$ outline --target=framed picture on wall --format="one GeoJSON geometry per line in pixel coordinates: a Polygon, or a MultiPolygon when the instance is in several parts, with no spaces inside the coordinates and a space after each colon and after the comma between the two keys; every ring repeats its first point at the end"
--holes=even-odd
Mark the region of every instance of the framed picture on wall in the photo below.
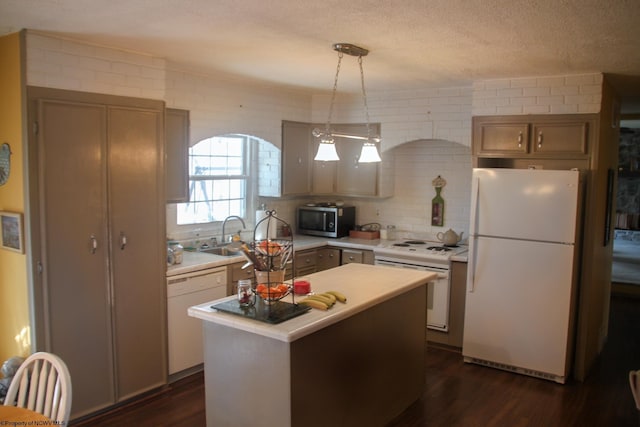
{"type": "Polygon", "coordinates": [[[23,238],[23,233],[22,214],[18,213],[4,212],[0,212],[0,244],[2,248],[20,253],[24,253],[23,238]]]}

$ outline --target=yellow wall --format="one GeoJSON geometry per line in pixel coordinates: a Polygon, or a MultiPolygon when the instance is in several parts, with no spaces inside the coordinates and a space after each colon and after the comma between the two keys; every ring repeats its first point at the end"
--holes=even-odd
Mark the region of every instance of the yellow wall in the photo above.
{"type": "MultiPolygon", "coordinates": [[[[20,32],[0,37],[0,93],[3,98],[0,102],[0,144],[7,142],[11,148],[11,172],[7,183],[0,187],[0,211],[10,211],[24,214],[25,210],[24,146],[23,133],[23,116],[25,109],[23,105],[23,73],[21,55],[23,44],[20,32]]],[[[0,248],[0,363],[12,356],[24,356],[30,353],[30,331],[26,255],[0,248]]]]}

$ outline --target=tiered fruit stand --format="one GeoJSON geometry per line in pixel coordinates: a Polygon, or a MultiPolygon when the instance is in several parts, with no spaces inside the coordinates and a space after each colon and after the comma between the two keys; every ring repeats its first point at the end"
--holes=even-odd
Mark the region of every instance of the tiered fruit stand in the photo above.
{"type": "Polygon", "coordinates": [[[293,253],[293,242],[292,237],[284,237],[270,236],[270,230],[276,230],[281,227],[273,227],[273,222],[284,227],[290,227],[287,223],[275,216],[275,211],[267,211],[267,215],[255,225],[253,236],[253,241],[248,244],[242,242],[241,249],[247,258],[253,265],[255,279],[252,285],[251,303],[246,304],[247,294],[242,296],[245,304],[240,304],[238,299],[228,300],[211,306],[218,310],[269,323],[279,323],[304,313],[311,307],[296,304],[293,289],[295,267],[293,253]],[[292,264],[291,282],[285,282],[286,265],[290,260],[292,264]],[[262,238],[256,238],[257,230],[266,230],[266,233],[259,233],[262,238]],[[291,295],[291,303],[282,300],[291,295]]]}

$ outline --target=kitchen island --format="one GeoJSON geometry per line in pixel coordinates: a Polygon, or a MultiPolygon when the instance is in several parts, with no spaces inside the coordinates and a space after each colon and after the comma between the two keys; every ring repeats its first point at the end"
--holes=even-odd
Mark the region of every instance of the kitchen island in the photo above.
{"type": "Polygon", "coordinates": [[[336,289],[348,296],[345,304],[337,302],[329,311],[312,310],[297,317],[275,325],[244,318],[212,309],[213,304],[232,299],[231,297],[189,308],[189,315],[203,320],[207,426],[282,426],[383,426],[421,396],[423,390],[426,323],[426,284],[435,278],[435,273],[360,264],[348,264],[307,276],[315,293],[336,289]]]}

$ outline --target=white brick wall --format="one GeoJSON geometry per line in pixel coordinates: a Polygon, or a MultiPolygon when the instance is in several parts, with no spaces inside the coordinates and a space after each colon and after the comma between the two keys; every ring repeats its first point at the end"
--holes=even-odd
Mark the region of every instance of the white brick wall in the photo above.
{"type": "Polygon", "coordinates": [[[473,115],[561,114],[598,113],[600,109],[603,79],[603,75],[599,73],[578,75],[542,77],[534,78],[526,77],[518,78],[476,81],[473,85],[473,92],[472,111],[473,115]]]}
{"type": "Polygon", "coordinates": [[[457,233],[464,231],[466,236],[468,229],[471,171],[471,151],[469,147],[454,142],[437,140],[422,140],[410,142],[394,148],[395,160],[395,194],[392,198],[380,200],[356,200],[358,223],[380,222],[384,228],[389,225],[396,226],[398,235],[434,238],[435,234],[453,228],[457,233]],[[431,226],[431,201],[435,195],[435,190],[431,182],[439,175],[448,182],[441,192],[445,202],[444,227],[431,226]]]}
{"type": "MultiPolygon", "coordinates": [[[[456,87],[452,88],[434,88],[377,92],[368,92],[367,97],[371,122],[381,122],[382,152],[404,143],[417,140],[434,139],[452,141],[467,146],[471,145],[471,102],[472,96],[471,87],[456,87]]],[[[361,95],[337,94],[332,121],[336,123],[345,122],[365,122],[365,115],[361,95]]],[[[312,120],[319,123],[326,122],[331,96],[327,95],[313,95],[312,120]]]]}
{"type": "MultiPolygon", "coordinates": [[[[385,199],[345,199],[345,203],[357,206],[357,224],[379,223],[384,227],[391,225],[396,226],[398,238],[411,236],[434,240],[436,234],[452,228],[459,233],[464,231],[466,239],[468,228],[471,170],[471,152],[469,147],[449,141],[434,141],[420,140],[401,145],[393,148],[395,159],[395,196],[385,199]],[[445,203],[444,227],[431,227],[431,201],[436,193],[431,181],[439,175],[448,182],[442,192],[445,203]]],[[[278,211],[278,216],[295,225],[295,207],[307,201],[328,201],[327,197],[310,197],[302,199],[262,199],[269,207],[278,211]]]]}
{"type": "Polygon", "coordinates": [[[208,137],[231,133],[249,134],[270,142],[280,148],[281,142],[281,120],[310,121],[311,98],[308,94],[284,88],[274,87],[231,78],[227,76],[203,75],[178,69],[175,64],[169,64],[167,75],[166,101],[168,106],[190,110],[191,130],[191,144],[208,137]]]}
{"type": "MultiPolygon", "coordinates": [[[[468,232],[471,128],[471,115],[590,113],[599,113],[603,78],[601,73],[570,76],[530,77],[477,81],[470,87],[426,88],[368,93],[370,120],[382,124],[382,150],[395,150],[395,197],[383,200],[360,199],[352,201],[358,208],[358,223],[379,222],[396,225],[401,232],[416,234],[432,234],[449,229],[468,232]],[[430,227],[430,202],[435,193],[430,181],[440,174],[448,182],[442,193],[446,201],[444,227],[430,227]]],[[[105,47],[85,44],[27,31],[27,85],[166,100],[166,106],[191,110],[191,144],[209,136],[230,133],[250,134],[280,146],[282,120],[326,122],[330,95],[315,95],[224,76],[199,74],[159,58],[105,47]]],[[[334,111],[333,122],[363,122],[365,118],[360,95],[339,93],[334,111]]],[[[284,219],[293,223],[295,207],[302,199],[264,199],[270,208],[276,208],[284,219]]],[[[168,232],[181,239],[187,230],[171,224],[175,217],[175,205],[168,208],[168,232]]],[[[201,227],[199,231],[203,236],[215,231],[201,227]]]]}
{"type": "Polygon", "coordinates": [[[27,31],[27,84],[29,85],[107,94],[155,99],[165,99],[165,61],[156,57],[99,46],[80,43],[64,39],[50,37],[27,31]]]}

